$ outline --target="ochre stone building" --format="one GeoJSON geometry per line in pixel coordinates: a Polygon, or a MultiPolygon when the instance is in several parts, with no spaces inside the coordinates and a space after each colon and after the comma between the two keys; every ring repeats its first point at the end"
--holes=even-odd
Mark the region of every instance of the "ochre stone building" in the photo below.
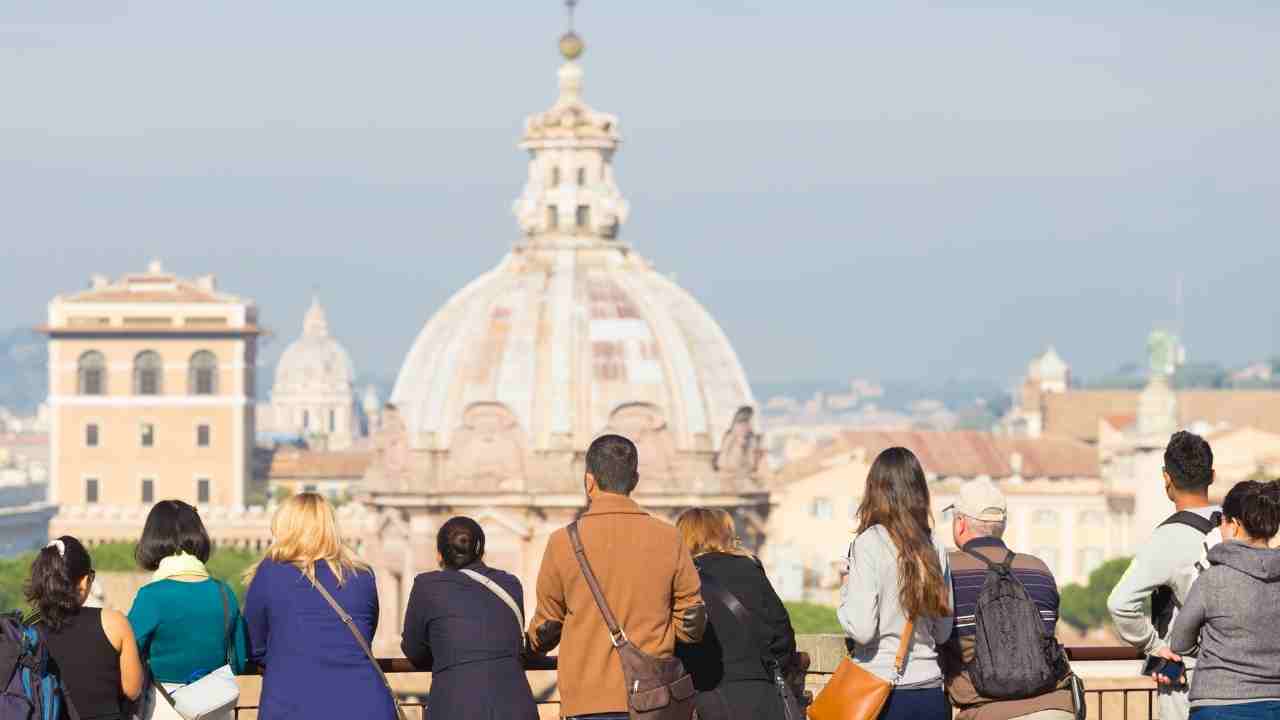
{"type": "Polygon", "coordinates": [[[202,506],[241,507],[250,470],[249,459],[254,437],[253,380],[258,329],[257,312],[252,301],[217,291],[212,275],[188,281],[164,271],[156,262],[146,272],[127,275],[115,282],[96,275],[86,291],[56,297],[49,303],[47,324],[40,329],[49,337],[50,500],[61,505],[50,532],[92,532],[90,517],[110,517],[113,508],[140,507],[165,498],[177,498],[202,506]],[[82,520],[69,524],[63,521],[72,513],[82,520]]]}

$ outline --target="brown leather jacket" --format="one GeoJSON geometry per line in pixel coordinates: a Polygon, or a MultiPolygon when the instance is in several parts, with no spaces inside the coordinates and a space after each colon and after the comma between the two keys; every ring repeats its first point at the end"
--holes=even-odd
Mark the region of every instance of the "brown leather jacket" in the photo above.
{"type": "MultiPolygon", "coordinates": [[[[705,629],[706,619],[698,574],[676,528],[649,515],[627,496],[600,492],[578,523],[586,555],[611,607],[628,638],[642,651],[657,656],[672,657],[676,642],[699,642],[705,629]]],[[[584,580],[565,528],[550,535],[537,582],[537,609],[527,633],[532,650],[541,654],[560,646],[558,675],[563,717],[627,711],[625,683],[620,663],[603,619],[584,580]]]]}

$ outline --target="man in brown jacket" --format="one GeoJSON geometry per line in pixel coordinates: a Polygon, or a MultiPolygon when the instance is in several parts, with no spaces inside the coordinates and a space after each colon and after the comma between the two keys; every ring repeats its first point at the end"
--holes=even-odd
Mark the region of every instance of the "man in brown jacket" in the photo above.
{"type": "MultiPolygon", "coordinates": [[[[633,644],[649,655],[671,657],[676,642],[700,642],[707,622],[697,572],[675,527],[651,516],[629,497],[639,481],[637,448],[630,440],[616,435],[605,435],[592,442],[586,456],[585,486],[589,505],[579,521],[580,534],[587,558],[622,629],[633,644]]],[[[563,718],[627,718],[627,694],[621,665],[602,616],[583,577],[565,528],[550,535],[537,582],[537,609],[527,634],[532,651],[545,654],[560,644],[558,676],[563,718]]]]}

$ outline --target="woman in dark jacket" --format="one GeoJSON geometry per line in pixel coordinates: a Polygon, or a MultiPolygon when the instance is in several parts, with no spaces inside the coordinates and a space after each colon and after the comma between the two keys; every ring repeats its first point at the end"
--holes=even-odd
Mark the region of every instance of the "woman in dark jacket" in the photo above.
{"type": "Polygon", "coordinates": [[[473,519],[457,516],[443,524],[436,539],[441,570],[417,575],[406,610],[401,650],[416,667],[433,672],[428,704],[431,720],[537,720],[538,714],[523,667],[523,593],[520,581],[511,574],[484,565],[484,532],[473,519]]]}
{"type": "Polygon", "coordinates": [[[731,718],[735,720],[782,720],[785,716],[782,701],[767,664],[771,662],[787,663],[795,652],[795,636],[786,610],[757,560],[738,548],[732,517],[721,509],[695,508],[682,513],[676,524],[692,555],[702,581],[709,622],[703,641],[695,645],[677,645],[677,654],[693,677],[698,692],[697,703],[699,717],[708,720],[731,718]],[[717,589],[731,594],[745,608],[750,618],[750,627],[744,627],[725,603],[717,589]]]}

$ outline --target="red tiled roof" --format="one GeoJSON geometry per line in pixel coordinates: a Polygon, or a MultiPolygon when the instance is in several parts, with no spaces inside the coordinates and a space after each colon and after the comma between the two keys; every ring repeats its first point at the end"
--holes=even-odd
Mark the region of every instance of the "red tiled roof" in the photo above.
{"type": "MultiPolygon", "coordinates": [[[[1280,391],[1191,390],[1176,392],[1180,424],[1187,425],[1201,421],[1213,424],[1226,424],[1232,427],[1253,427],[1270,432],[1280,433],[1280,391]]],[[[1099,419],[1115,416],[1137,415],[1139,391],[1071,391],[1066,393],[1045,395],[1043,399],[1044,429],[1047,434],[1063,435],[1087,442],[1096,442],[1099,419]]]]}
{"type": "Polygon", "coordinates": [[[269,472],[269,479],[287,479],[304,478],[313,479],[334,478],[361,478],[374,458],[372,452],[348,451],[309,451],[279,450],[273,455],[269,472]]]}
{"type": "Polygon", "coordinates": [[[779,478],[797,478],[813,474],[830,465],[834,458],[863,449],[869,464],[882,451],[890,447],[904,446],[917,455],[926,472],[937,476],[970,478],[985,475],[994,478],[1006,478],[1017,474],[1025,478],[1098,478],[1100,473],[1096,448],[1073,439],[1059,436],[1029,438],[997,435],[973,431],[845,431],[831,447],[783,468],[779,478]],[[1012,462],[1015,453],[1021,457],[1021,471],[1015,474],[1012,462]]]}

